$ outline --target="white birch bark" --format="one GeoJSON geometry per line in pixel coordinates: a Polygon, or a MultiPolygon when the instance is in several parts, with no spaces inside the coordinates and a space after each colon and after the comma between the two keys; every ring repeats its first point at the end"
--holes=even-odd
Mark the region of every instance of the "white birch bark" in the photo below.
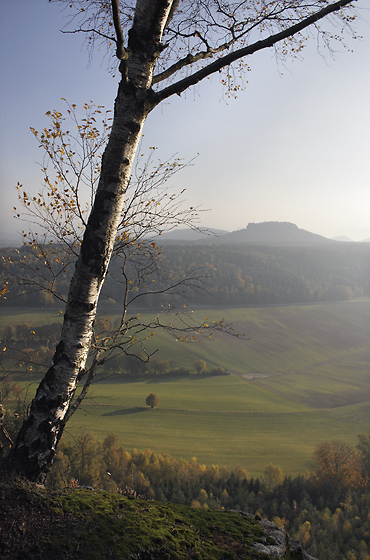
{"type": "Polygon", "coordinates": [[[153,107],[150,97],[153,72],[160,50],[160,41],[172,4],[171,0],[138,0],[133,26],[130,32],[126,57],[121,63],[122,76],[115,104],[113,123],[110,138],[103,156],[100,181],[81,247],[70,289],[64,317],[61,339],[56,349],[52,365],[41,382],[30,408],[29,416],[22,428],[10,456],[11,466],[31,480],[43,480],[54,458],[57,444],[63,432],[65,419],[88,356],[99,295],[107,270],[121,216],[132,164],[147,114],[153,107]]]}

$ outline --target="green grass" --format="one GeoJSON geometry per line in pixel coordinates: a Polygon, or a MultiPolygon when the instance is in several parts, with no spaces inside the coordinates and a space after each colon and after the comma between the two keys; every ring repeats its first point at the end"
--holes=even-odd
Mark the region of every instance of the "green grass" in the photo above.
{"type": "MultiPolygon", "coordinates": [[[[196,323],[207,317],[215,320],[223,318],[232,323],[237,331],[246,335],[245,339],[238,339],[225,335],[218,335],[215,341],[203,340],[199,343],[181,344],[168,335],[160,333],[148,341],[148,349],[159,349],[158,354],[168,359],[176,359],[181,365],[190,366],[200,358],[205,359],[210,366],[223,366],[233,373],[283,373],[316,367],[324,362],[343,360],[349,357],[354,364],[357,359],[357,355],[369,350],[370,328],[370,301],[352,301],[310,305],[299,305],[269,307],[209,309],[195,312],[191,315],[196,323]]],[[[0,319],[0,329],[10,322],[14,324],[25,322],[36,325],[51,321],[61,321],[61,316],[58,311],[32,312],[23,313],[18,311],[12,311],[10,315],[6,311],[0,319]]],[[[109,315],[113,323],[119,316],[111,311],[109,315]]]]}
{"type": "MultiPolygon", "coordinates": [[[[158,344],[160,357],[175,359],[182,365],[190,367],[199,358],[205,359],[209,367],[220,366],[227,368],[234,375],[205,378],[190,377],[142,381],[133,383],[123,382],[119,376],[95,385],[89,397],[68,425],[68,433],[74,437],[83,431],[91,431],[100,439],[112,431],[120,435],[121,443],[129,450],[150,448],[157,453],[167,453],[187,459],[196,456],[201,463],[234,466],[239,463],[252,475],[261,474],[269,461],[280,466],[286,474],[294,475],[307,469],[315,445],[321,441],[337,439],[355,446],[357,433],[369,431],[370,409],[370,301],[298,306],[289,306],[196,311],[195,320],[206,317],[231,321],[239,332],[246,332],[248,340],[241,340],[222,335],[212,342],[203,341],[198,344],[182,344],[162,333],[150,340],[151,345],[158,344]],[[145,406],[145,399],[152,391],[160,397],[160,408],[152,410],[145,406]]],[[[21,322],[39,324],[47,320],[60,320],[59,313],[37,313],[17,314],[2,318],[3,324],[21,322]]]]}
{"type": "MultiPolygon", "coordinates": [[[[189,367],[200,358],[206,360],[209,367],[221,366],[236,374],[285,374],[303,370],[308,373],[323,365],[327,366],[331,364],[336,368],[341,362],[353,364],[353,372],[356,376],[358,363],[366,364],[369,373],[370,301],[357,302],[341,302],[311,305],[221,309],[210,309],[194,312],[192,316],[195,323],[200,322],[206,317],[216,320],[224,318],[233,324],[237,332],[245,334],[245,338],[237,339],[221,333],[212,341],[206,338],[199,343],[180,344],[168,335],[161,332],[147,342],[149,350],[159,349],[158,355],[170,359],[175,359],[182,365],[189,367]]],[[[362,378],[364,373],[358,372],[362,378]]]]}
{"type": "MultiPolygon", "coordinates": [[[[90,430],[101,440],[111,431],[119,433],[121,442],[128,450],[149,448],[158,453],[168,453],[177,458],[190,459],[195,456],[202,464],[234,467],[241,464],[251,476],[260,475],[269,462],[279,465],[287,475],[295,475],[307,470],[315,445],[321,441],[338,439],[354,445],[358,433],[369,431],[370,404],[354,405],[328,410],[310,410],[303,407],[302,411],[290,412],[267,410],[268,406],[261,410],[231,411],[229,406],[227,411],[207,410],[203,403],[199,409],[187,409],[166,408],[163,404],[170,383],[156,386],[156,391],[161,401],[157,409],[146,408],[143,399],[137,401],[137,406],[117,406],[110,400],[105,404],[98,398],[86,403],[71,421],[67,432],[77,437],[81,432],[90,430]]],[[[137,395],[138,388],[128,383],[126,390],[131,393],[131,387],[137,395]]],[[[143,384],[141,396],[145,394],[145,384],[143,384]]],[[[115,400],[119,402],[119,396],[115,393],[115,400]]],[[[97,387],[94,391],[97,398],[97,387]]]]}
{"type": "Polygon", "coordinates": [[[61,322],[63,317],[61,310],[43,310],[37,309],[33,310],[29,309],[25,311],[20,308],[14,308],[10,309],[3,308],[0,317],[0,331],[7,325],[10,323],[15,325],[27,323],[31,325],[38,326],[52,322],[61,322]]]}
{"type": "Polygon", "coordinates": [[[113,377],[111,382],[98,383],[92,388],[93,408],[99,403],[100,407],[104,406],[106,410],[145,406],[145,399],[151,392],[160,395],[160,404],[161,408],[183,411],[202,411],[214,413],[225,412],[265,412],[300,411],[309,409],[301,404],[292,402],[284,397],[276,395],[265,389],[248,382],[239,376],[229,375],[231,376],[205,377],[189,376],[171,380],[162,377],[158,380],[151,378],[146,381],[125,383],[119,381],[124,376],[119,376],[116,382],[113,377]]]}

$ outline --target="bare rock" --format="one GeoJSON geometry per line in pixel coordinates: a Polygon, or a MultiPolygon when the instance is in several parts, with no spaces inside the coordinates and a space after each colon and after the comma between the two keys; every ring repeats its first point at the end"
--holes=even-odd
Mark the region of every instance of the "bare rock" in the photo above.
{"type": "Polygon", "coordinates": [[[304,551],[300,543],[290,538],[283,528],[267,520],[259,520],[259,523],[264,533],[262,538],[262,542],[254,545],[254,548],[257,552],[266,554],[275,559],[280,560],[284,560],[288,558],[291,560],[318,560],[304,551]]]}
{"type": "Polygon", "coordinates": [[[257,552],[264,553],[279,560],[284,560],[287,554],[287,536],[285,531],[277,525],[267,520],[260,520],[259,523],[265,535],[262,538],[262,543],[255,544],[254,547],[257,552]]]}

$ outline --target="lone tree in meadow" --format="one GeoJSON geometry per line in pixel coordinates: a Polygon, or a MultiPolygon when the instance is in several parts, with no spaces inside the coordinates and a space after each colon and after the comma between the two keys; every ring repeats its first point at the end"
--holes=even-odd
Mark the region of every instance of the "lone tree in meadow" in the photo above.
{"type": "Polygon", "coordinates": [[[159,399],[157,395],[152,393],[146,398],[146,404],[152,408],[153,408],[159,405],[159,399]]]}
{"type": "Polygon", "coordinates": [[[51,366],[46,373],[30,406],[29,415],[21,429],[9,459],[11,467],[31,480],[43,480],[53,461],[78,384],[83,376],[92,339],[99,296],[107,272],[123,210],[133,162],[146,118],[151,111],[174,95],[179,95],[213,74],[217,74],[230,96],[246,84],[245,75],[249,69],[248,60],[255,53],[263,49],[273,49],[278,57],[283,59],[301,52],[307,40],[312,37],[325,48],[331,49],[332,43],[343,38],[343,30],[350,31],[354,13],[353,3],[349,0],[330,1],[326,0],[248,0],[235,2],[231,0],[102,0],[55,0],[71,12],[70,32],[81,32],[90,48],[102,41],[118,61],[120,78],[109,139],[102,158],[99,180],[92,209],[86,224],[66,304],[62,332],[51,366]]]}

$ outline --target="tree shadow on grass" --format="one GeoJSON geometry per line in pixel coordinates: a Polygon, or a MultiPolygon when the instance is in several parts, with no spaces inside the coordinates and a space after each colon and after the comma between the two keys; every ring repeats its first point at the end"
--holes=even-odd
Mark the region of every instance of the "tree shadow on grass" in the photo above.
{"type": "Polygon", "coordinates": [[[115,411],[106,413],[101,416],[109,416],[126,415],[149,411],[151,409],[148,407],[132,407],[130,408],[120,409],[115,411]]]}

